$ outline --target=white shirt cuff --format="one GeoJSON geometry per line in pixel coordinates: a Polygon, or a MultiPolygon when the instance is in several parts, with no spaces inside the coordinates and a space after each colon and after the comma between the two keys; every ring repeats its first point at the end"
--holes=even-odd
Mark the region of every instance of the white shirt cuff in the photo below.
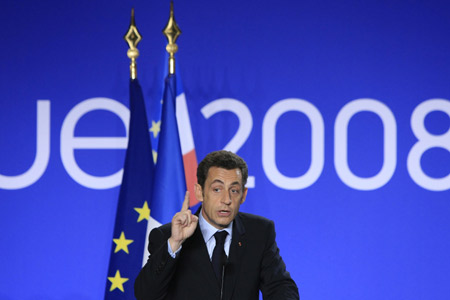
{"type": "Polygon", "coordinates": [[[168,252],[172,258],[176,258],[176,257],[181,250],[182,246],[182,244],[177,251],[173,252],[170,245],[169,240],[167,241],[168,245],[168,252]]]}

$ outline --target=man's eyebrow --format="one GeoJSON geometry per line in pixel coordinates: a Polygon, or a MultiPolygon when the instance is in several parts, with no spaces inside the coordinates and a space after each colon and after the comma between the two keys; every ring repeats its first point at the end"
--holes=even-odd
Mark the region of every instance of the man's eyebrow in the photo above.
{"type": "MultiPolygon", "coordinates": [[[[216,179],[212,181],[211,184],[211,185],[217,183],[223,184],[224,185],[225,183],[223,181],[219,179],[216,179]]],[[[239,186],[242,184],[238,181],[236,181],[232,183],[231,182],[230,186],[239,185],[239,186]]]]}
{"type": "Polygon", "coordinates": [[[223,181],[219,179],[216,179],[212,181],[211,184],[211,185],[215,183],[225,184],[224,183],[223,181]]]}

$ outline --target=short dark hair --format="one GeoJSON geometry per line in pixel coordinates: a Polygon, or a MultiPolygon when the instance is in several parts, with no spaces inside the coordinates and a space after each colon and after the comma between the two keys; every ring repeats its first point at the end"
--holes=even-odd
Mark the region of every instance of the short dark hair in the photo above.
{"type": "Polygon", "coordinates": [[[216,151],[210,153],[202,160],[198,166],[197,171],[197,180],[199,185],[204,189],[204,185],[210,168],[213,167],[217,167],[229,170],[236,169],[240,169],[242,178],[242,186],[244,187],[247,181],[248,175],[248,168],[246,162],[239,156],[232,152],[224,150],[216,151]]]}

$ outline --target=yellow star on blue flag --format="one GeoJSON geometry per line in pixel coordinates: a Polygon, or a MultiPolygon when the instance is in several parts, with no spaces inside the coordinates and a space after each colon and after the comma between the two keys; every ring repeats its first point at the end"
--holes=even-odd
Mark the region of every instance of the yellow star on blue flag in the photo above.
{"type": "Polygon", "coordinates": [[[118,269],[114,277],[108,277],[108,279],[111,283],[110,292],[116,289],[116,288],[123,292],[124,292],[123,284],[129,280],[128,278],[122,278],[118,269]]]}
{"type": "Polygon", "coordinates": [[[149,209],[147,201],[145,201],[143,207],[141,208],[134,208],[139,214],[139,216],[137,222],[140,222],[145,219],[148,220],[149,220],[150,214],[150,209],[149,209]]]}
{"type": "Polygon", "coordinates": [[[116,253],[121,250],[122,250],[128,254],[129,254],[128,245],[134,242],[130,239],[126,239],[123,230],[120,236],[119,239],[113,239],[113,240],[116,245],[115,251],[114,252],[116,253]]]}

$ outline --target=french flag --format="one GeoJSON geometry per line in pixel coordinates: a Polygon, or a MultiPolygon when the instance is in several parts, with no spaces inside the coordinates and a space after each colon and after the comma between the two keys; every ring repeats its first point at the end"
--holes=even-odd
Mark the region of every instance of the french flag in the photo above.
{"type": "Polygon", "coordinates": [[[194,186],[197,182],[196,172],[198,164],[196,156],[195,148],[191,126],[188,110],[186,98],[184,92],[176,97],[176,116],[178,125],[178,129],[181,147],[182,154],[187,188],[190,194],[190,207],[195,206],[199,201],[195,197],[194,186]]]}
{"type": "MultiPolygon", "coordinates": [[[[181,208],[186,189],[190,192],[190,207],[195,205],[199,202],[195,197],[194,186],[197,181],[196,175],[197,163],[193,137],[185,94],[180,87],[177,89],[176,75],[168,75],[165,80],[162,110],[161,117],[161,130],[158,145],[158,151],[157,160],[154,173],[154,178],[152,192],[152,200],[150,204],[150,215],[147,227],[147,237],[152,229],[166,223],[170,222],[172,218],[181,208]]],[[[146,262],[148,257],[147,246],[148,248],[148,240],[146,239],[143,251],[143,266],[146,262]]]]}

